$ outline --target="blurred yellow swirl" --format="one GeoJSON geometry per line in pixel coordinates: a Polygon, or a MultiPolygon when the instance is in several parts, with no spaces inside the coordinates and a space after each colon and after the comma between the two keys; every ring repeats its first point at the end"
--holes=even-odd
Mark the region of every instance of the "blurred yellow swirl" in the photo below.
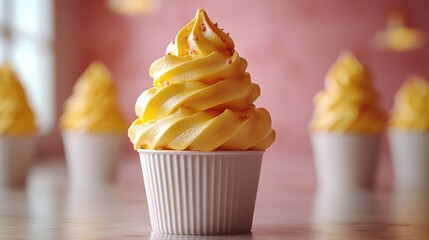
{"type": "Polygon", "coordinates": [[[126,131],[126,122],[117,103],[118,99],[117,89],[113,82],[111,74],[107,68],[101,62],[93,62],[78,80],[74,87],[72,96],[66,101],[63,115],[60,122],[62,128],[68,130],[75,130],[87,132],[104,133],[120,133],[126,131]]]}
{"type": "Polygon", "coordinates": [[[429,131],[429,82],[421,76],[414,75],[409,77],[398,91],[395,98],[395,106],[394,106],[390,122],[390,127],[393,128],[410,130],[422,132],[426,132],[429,131]]]}
{"type": "Polygon", "coordinates": [[[329,131],[344,132],[364,134],[378,134],[385,128],[386,117],[382,110],[378,107],[378,95],[372,85],[372,81],[369,73],[365,68],[355,57],[351,52],[343,52],[337,61],[330,70],[326,77],[325,84],[325,90],[316,95],[314,100],[315,106],[314,115],[311,124],[312,129],[318,131],[329,131]]]}
{"type": "Polygon", "coordinates": [[[25,92],[22,86],[10,66],[6,64],[0,65],[0,135],[27,135],[36,133],[38,129],[35,122],[34,114],[27,100],[25,92]]]}

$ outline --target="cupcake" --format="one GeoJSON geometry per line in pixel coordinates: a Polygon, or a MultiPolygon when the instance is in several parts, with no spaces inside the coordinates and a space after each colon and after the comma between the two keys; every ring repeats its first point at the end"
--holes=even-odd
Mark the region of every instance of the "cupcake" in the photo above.
{"type": "Polygon", "coordinates": [[[395,99],[395,103],[389,125],[388,137],[392,154],[395,179],[395,184],[397,188],[408,189],[416,189],[429,191],[429,82],[421,76],[410,76],[397,93],[395,99]]]}
{"type": "Polygon", "coordinates": [[[32,159],[34,158],[35,144],[35,136],[38,131],[35,121],[34,114],[27,100],[25,91],[13,71],[9,65],[4,64],[0,66],[0,187],[23,187],[25,186],[32,159]]]}
{"type": "Polygon", "coordinates": [[[271,117],[267,110],[255,107],[254,102],[260,95],[260,87],[251,81],[250,74],[246,72],[247,62],[234,49],[234,43],[230,36],[209,19],[204,10],[199,9],[194,19],[179,31],[175,39],[167,47],[166,54],[151,65],[149,73],[153,80],[153,87],[143,92],[137,100],[135,108],[137,117],[129,129],[128,134],[130,139],[140,156],[152,228],[155,232],[178,234],[230,234],[247,232],[251,229],[256,196],[263,153],[274,141],[275,133],[271,126],[271,117]]]}
{"type": "Polygon", "coordinates": [[[115,179],[116,173],[116,167],[120,156],[123,134],[126,130],[126,122],[121,112],[117,102],[118,98],[117,90],[112,79],[112,76],[108,69],[100,62],[93,62],[78,80],[74,87],[72,96],[66,101],[63,115],[60,121],[60,126],[62,130],[63,140],[69,175],[72,184],[82,186],[107,183],[111,182],[115,179]]]}
{"type": "Polygon", "coordinates": [[[377,32],[374,38],[374,42],[376,47],[383,50],[387,50],[395,52],[403,52],[421,49],[425,44],[425,36],[424,32],[416,28],[411,28],[407,22],[407,17],[403,9],[397,8],[393,8],[388,12],[386,28],[383,31],[377,32]]]}
{"type": "Polygon", "coordinates": [[[368,71],[355,57],[351,52],[343,52],[328,73],[325,82],[325,90],[316,95],[314,116],[310,124],[313,150],[319,189],[326,189],[372,188],[373,184],[379,138],[380,134],[385,127],[386,117],[378,105],[378,95],[373,86],[371,77],[368,71]]]}

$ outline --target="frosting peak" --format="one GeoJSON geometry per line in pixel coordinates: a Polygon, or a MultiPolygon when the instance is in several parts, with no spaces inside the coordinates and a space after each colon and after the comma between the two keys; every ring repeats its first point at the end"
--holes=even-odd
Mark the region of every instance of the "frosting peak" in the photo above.
{"type": "Polygon", "coordinates": [[[343,51],[340,55],[337,61],[332,67],[328,73],[325,79],[325,86],[328,91],[337,91],[341,89],[356,88],[370,88],[372,83],[369,73],[365,68],[350,51],[343,51]]]}
{"type": "Polygon", "coordinates": [[[223,32],[223,30],[218,27],[217,23],[214,24],[209,18],[203,9],[198,9],[196,15],[193,20],[178,32],[174,41],[170,43],[166,50],[166,54],[171,54],[177,56],[186,56],[184,55],[198,56],[202,55],[205,56],[215,51],[223,53],[228,53],[232,54],[234,50],[234,43],[228,33],[223,32]]]}
{"type": "Polygon", "coordinates": [[[178,32],[175,40],[167,48],[167,55],[155,61],[150,67],[149,74],[153,79],[154,86],[160,87],[175,83],[195,82],[199,81],[204,83],[211,84],[216,82],[224,78],[241,78],[247,67],[247,61],[238,54],[234,49],[234,44],[228,33],[224,33],[222,29],[219,29],[217,23],[213,24],[208,17],[204,10],[199,9],[194,19],[178,32]]]}

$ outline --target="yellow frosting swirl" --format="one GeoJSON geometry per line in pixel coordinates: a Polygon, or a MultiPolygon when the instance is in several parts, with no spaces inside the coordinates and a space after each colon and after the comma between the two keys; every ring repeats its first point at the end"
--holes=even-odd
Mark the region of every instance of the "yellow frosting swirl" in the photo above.
{"type": "Polygon", "coordinates": [[[99,133],[120,133],[126,130],[126,122],[121,112],[117,102],[118,98],[117,90],[112,79],[112,76],[108,69],[100,62],[93,62],[78,80],[74,87],[72,96],[66,101],[64,113],[61,119],[60,124],[61,128],[69,130],[74,130],[99,133]]]}
{"type": "Polygon", "coordinates": [[[378,134],[384,129],[386,118],[384,114],[378,105],[378,95],[372,85],[372,81],[369,73],[361,63],[349,52],[343,52],[337,61],[330,70],[326,77],[325,84],[325,90],[315,96],[315,110],[311,124],[312,129],[318,131],[330,131],[345,132],[363,134],[378,134]]]}
{"type": "Polygon", "coordinates": [[[10,66],[6,64],[0,65],[0,135],[28,135],[36,133],[38,129],[35,122],[35,118],[32,110],[27,100],[25,92],[22,86],[10,66]]]}
{"type": "Polygon", "coordinates": [[[264,108],[256,108],[253,102],[260,96],[260,89],[258,85],[251,82],[250,74],[246,72],[247,63],[245,59],[240,57],[234,49],[234,44],[228,33],[223,32],[216,24],[212,23],[204,11],[200,9],[193,20],[178,33],[175,40],[167,47],[167,55],[155,61],[152,65],[149,72],[153,80],[154,87],[144,91],[138,99],[135,108],[138,118],[130,127],[128,133],[131,141],[136,149],[163,149],[205,151],[224,150],[264,150],[272,144],[275,138],[275,133],[271,126],[271,116],[264,108]]]}
{"type": "Polygon", "coordinates": [[[421,132],[425,132],[429,131],[429,82],[421,76],[415,75],[409,77],[403,85],[398,91],[395,98],[395,105],[393,109],[391,119],[389,124],[391,128],[411,130],[421,132]]]}

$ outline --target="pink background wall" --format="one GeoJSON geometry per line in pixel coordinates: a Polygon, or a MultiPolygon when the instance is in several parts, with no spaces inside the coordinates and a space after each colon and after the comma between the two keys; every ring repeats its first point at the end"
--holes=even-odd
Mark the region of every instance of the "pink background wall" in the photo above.
{"type": "MultiPolygon", "coordinates": [[[[313,108],[312,101],[314,94],[322,89],[325,74],[342,49],[349,49],[354,51],[358,58],[372,70],[376,86],[382,94],[382,106],[388,111],[392,106],[393,95],[408,73],[419,73],[429,78],[429,50],[427,46],[418,51],[403,53],[392,53],[375,50],[371,44],[371,38],[375,32],[384,28],[386,9],[393,3],[403,5],[409,14],[412,25],[429,34],[429,1],[425,0],[402,1],[372,0],[351,1],[337,0],[316,1],[278,0],[260,1],[238,0],[203,1],[199,0],[164,0],[160,9],[155,12],[135,17],[118,15],[109,11],[104,0],[87,1],[79,0],[76,4],[75,28],[76,36],[76,70],[73,74],[76,78],[92,60],[99,59],[105,62],[115,75],[121,94],[121,105],[130,123],[135,119],[134,104],[140,93],[151,86],[152,82],[148,74],[150,64],[165,53],[166,47],[180,29],[194,17],[197,8],[204,8],[208,13],[210,18],[230,33],[236,44],[236,51],[249,61],[248,71],[252,75],[252,80],[260,85],[262,93],[256,104],[269,110],[273,119],[273,126],[277,132],[277,140],[269,151],[278,152],[293,155],[310,155],[308,131],[308,123],[311,117],[313,108]]],[[[131,153],[131,143],[127,147],[131,153]]],[[[65,94],[71,91],[69,86],[65,94]]]]}

